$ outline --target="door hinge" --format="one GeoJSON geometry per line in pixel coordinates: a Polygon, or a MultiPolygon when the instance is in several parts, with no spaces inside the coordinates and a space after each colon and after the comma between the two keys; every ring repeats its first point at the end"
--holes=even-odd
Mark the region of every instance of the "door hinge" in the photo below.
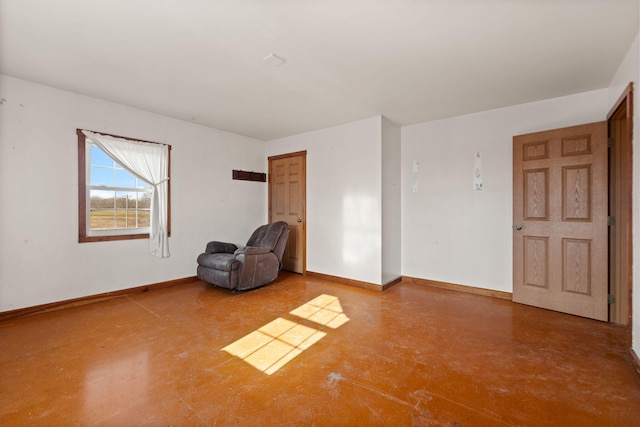
{"type": "Polygon", "coordinates": [[[607,224],[608,226],[612,226],[615,225],[615,218],[611,216],[608,216],[607,219],[607,224]]]}
{"type": "Polygon", "coordinates": [[[613,138],[608,138],[608,147],[613,147],[615,143],[615,139],[613,138]]]}
{"type": "Polygon", "coordinates": [[[608,304],[615,304],[616,300],[615,295],[611,294],[608,294],[608,304]]]}

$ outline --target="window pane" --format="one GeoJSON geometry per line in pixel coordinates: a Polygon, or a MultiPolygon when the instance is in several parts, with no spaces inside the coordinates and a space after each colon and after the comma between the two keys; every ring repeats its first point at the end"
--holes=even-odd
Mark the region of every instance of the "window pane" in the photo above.
{"type": "Polygon", "coordinates": [[[136,182],[136,178],[128,172],[122,169],[116,169],[116,180],[115,187],[135,188],[136,182]]]}
{"type": "Polygon", "coordinates": [[[130,209],[136,209],[137,207],[137,196],[138,192],[132,191],[134,192],[128,192],[127,195],[128,202],[127,207],[130,209]]]}
{"type": "Polygon", "coordinates": [[[150,207],[151,198],[151,194],[147,192],[139,192],[138,195],[138,208],[141,209],[149,209],[150,207]]]}
{"type": "Polygon", "coordinates": [[[116,208],[120,208],[124,209],[132,207],[136,207],[134,206],[136,205],[130,206],[128,198],[129,193],[127,192],[117,192],[116,203],[116,208]]]}
{"type": "Polygon", "coordinates": [[[91,145],[91,149],[90,153],[91,159],[91,165],[114,166],[114,161],[99,148],[95,145],[91,145]]]}
{"type": "Polygon", "coordinates": [[[96,190],[90,190],[90,209],[99,208],[114,208],[114,199],[115,193],[114,191],[96,190]]]}
{"type": "Polygon", "coordinates": [[[152,188],[151,184],[139,179],[136,179],[136,188],[152,189],[150,188],[152,188]]]}
{"type": "Polygon", "coordinates": [[[105,186],[114,187],[114,169],[110,168],[91,166],[91,185],[96,186],[105,186]]]}
{"type": "Polygon", "coordinates": [[[138,211],[138,226],[141,227],[150,227],[150,211],[146,210],[140,210],[142,211],[138,211]]]}
{"type": "Polygon", "coordinates": [[[92,210],[90,213],[90,226],[92,230],[99,229],[111,229],[115,228],[114,215],[114,210],[92,210]]]}
{"type": "Polygon", "coordinates": [[[135,210],[130,210],[128,211],[127,222],[127,228],[134,228],[138,227],[136,219],[137,215],[135,210]]]}
{"type": "Polygon", "coordinates": [[[116,228],[127,228],[127,217],[128,213],[127,210],[123,209],[116,209],[115,213],[116,217],[116,228]]]}

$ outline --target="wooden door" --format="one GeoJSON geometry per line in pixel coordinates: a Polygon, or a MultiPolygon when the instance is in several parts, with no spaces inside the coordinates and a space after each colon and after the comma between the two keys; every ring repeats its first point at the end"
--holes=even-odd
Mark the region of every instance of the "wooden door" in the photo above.
{"type": "Polygon", "coordinates": [[[514,270],[513,301],[526,304],[604,321],[608,321],[608,225],[607,122],[589,124],[513,137],[513,183],[514,199],[513,264],[514,270]]]}
{"type": "Polygon", "coordinates": [[[282,221],[289,223],[289,234],[288,243],[283,258],[283,269],[299,273],[304,273],[306,269],[305,257],[306,233],[306,219],[305,215],[306,195],[306,151],[279,156],[269,157],[269,222],[282,221]]]}

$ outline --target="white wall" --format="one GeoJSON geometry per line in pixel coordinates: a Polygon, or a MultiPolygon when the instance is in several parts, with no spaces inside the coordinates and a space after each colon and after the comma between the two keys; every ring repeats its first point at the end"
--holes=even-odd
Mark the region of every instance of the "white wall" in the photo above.
{"type": "Polygon", "coordinates": [[[640,356],[640,272],[638,267],[640,263],[640,187],[638,179],[640,175],[640,130],[640,108],[638,92],[640,91],[640,44],[638,35],[620,66],[609,87],[608,106],[610,110],[629,83],[634,82],[633,103],[633,140],[632,144],[633,156],[632,216],[633,264],[633,273],[632,314],[633,318],[632,331],[633,348],[636,354],[640,356]]]}
{"type": "Polygon", "coordinates": [[[403,127],[402,132],[402,273],[407,276],[509,292],[512,292],[512,137],[516,135],[598,121],[606,120],[608,89],[603,89],[586,93],[403,127]],[[473,191],[474,155],[479,152],[481,156],[484,190],[473,191]],[[417,192],[412,192],[412,170],[413,160],[419,163],[417,192]]]}
{"type": "Polygon", "coordinates": [[[307,150],[307,270],[314,272],[377,284],[381,284],[382,234],[381,210],[382,196],[381,184],[382,176],[381,155],[382,119],[380,116],[364,120],[267,142],[266,147],[267,157],[298,151],[307,150]]]}
{"type": "Polygon", "coordinates": [[[401,128],[383,117],[382,122],[382,241],[382,284],[388,283],[402,276],[401,208],[401,128]]]}
{"type": "Polygon", "coordinates": [[[266,184],[231,180],[231,169],[263,170],[264,162],[264,142],[191,124],[7,77],[0,76],[0,237],[0,311],[4,311],[110,291],[187,277],[195,275],[196,259],[208,240],[219,239],[244,243],[253,229],[264,221],[266,184]],[[172,233],[169,258],[159,259],[148,254],[148,240],[87,243],[78,244],[78,200],[76,127],[171,144],[171,173],[172,233]]]}

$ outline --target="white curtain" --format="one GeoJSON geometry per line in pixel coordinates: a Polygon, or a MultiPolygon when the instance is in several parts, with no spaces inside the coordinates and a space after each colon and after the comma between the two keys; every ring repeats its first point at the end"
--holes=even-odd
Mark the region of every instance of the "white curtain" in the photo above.
{"type": "Polygon", "coordinates": [[[155,256],[164,258],[169,257],[168,236],[168,169],[169,165],[168,146],[164,144],[159,144],[128,140],[94,133],[83,129],[83,134],[94,144],[100,148],[130,173],[153,185],[150,213],[150,252],[155,256]]]}

